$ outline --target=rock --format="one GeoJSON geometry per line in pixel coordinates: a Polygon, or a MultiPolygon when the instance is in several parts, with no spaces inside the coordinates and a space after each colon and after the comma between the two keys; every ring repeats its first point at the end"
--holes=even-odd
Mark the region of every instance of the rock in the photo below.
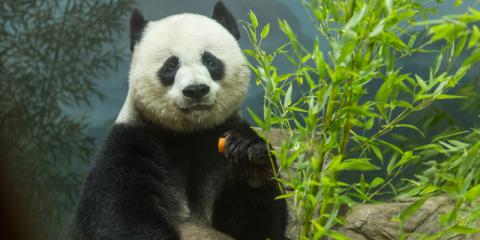
{"type": "MultiPolygon", "coordinates": [[[[350,209],[345,216],[346,224],[336,230],[353,240],[396,240],[400,239],[400,224],[396,219],[401,211],[417,200],[415,197],[394,202],[369,204],[359,204],[350,209]]],[[[427,199],[421,208],[405,223],[404,230],[408,235],[407,240],[411,240],[420,239],[421,236],[430,236],[442,230],[439,220],[439,216],[450,211],[455,203],[454,200],[446,196],[437,196],[427,199]]],[[[294,214],[291,213],[292,218],[286,235],[291,239],[295,239],[299,232],[300,227],[300,223],[294,219],[294,214]]],[[[476,234],[472,236],[459,235],[447,239],[451,240],[480,240],[480,234],[476,234]]]]}

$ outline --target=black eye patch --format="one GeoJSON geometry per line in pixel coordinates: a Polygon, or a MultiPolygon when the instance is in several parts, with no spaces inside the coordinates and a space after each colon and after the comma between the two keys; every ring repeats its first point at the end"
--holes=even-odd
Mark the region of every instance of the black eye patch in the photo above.
{"type": "Polygon", "coordinates": [[[180,65],[178,57],[174,56],[170,56],[164,63],[163,66],[159,69],[158,73],[157,73],[160,80],[164,86],[170,86],[173,84],[175,76],[178,70],[180,65]]]}
{"type": "Polygon", "coordinates": [[[209,52],[204,52],[202,55],[202,61],[205,66],[208,70],[212,79],[215,80],[219,80],[223,79],[225,73],[224,72],[224,63],[219,59],[209,52]]]}

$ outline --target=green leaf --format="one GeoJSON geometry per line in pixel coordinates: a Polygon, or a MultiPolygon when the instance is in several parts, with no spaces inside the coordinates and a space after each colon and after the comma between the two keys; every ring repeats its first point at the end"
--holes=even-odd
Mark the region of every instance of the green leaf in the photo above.
{"type": "Polygon", "coordinates": [[[440,100],[451,99],[465,99],[468,97],[464,96],[454,95],[444,94],[440,94],[436,96],[436,99],[440,100]]]}
{"type": "Polygon", "coordinates": [[[379,167],[371,163],[370,164],[370,159],[366,158],[357,158],[355,159],[348,159],[344,161],[339,164],[339,170],[350,170],[365,171],[369,171],[381,169],[379,167]]]}
{"type": "Polygon", "coordinates": [[[306,63],[312,56],[311,54],[308,54],[304,56],[301,60],[302,63],[306,63]]]}
{"type": "Polygon", "coordinates": [[[254,51],[249,49],[246,49],[242,51],[252,57],[256,57],[257,55],[254,51]]]}
{"type": "Polygon", "coordinates": [[[270,29],[270,23],[267,23],[264,27],[261,32],[261,38],[264,39],[268,36],[270,29]]]}
{"type": "Polygon", "coordinates": [[[287,110],[299,112],[308,113],[308,111],[304,109],[296,107],[290,106],[285,108],[287,109],[287,110]]]}
{"type": "Polygon", "coordinates": [[[370,184],[370,188],[374,188],[382,184],[383,182],[384,184],[384,179],[380,178],[381,177],[376,177],[370,184]]]}
{"type": "Polygon", "coordinates": [[[385,19],[382,19],[375,27],[370,33],[368,36],[368,37],[372,38],[378,35],[383,31],[385,23],[385,19]]]}
{"type": "Polygon", "coordinates": [[[292,86],[292,84],[290,83],[286,93],[285,96],[283,106],[286,107],[290,106],[291,102],[292,86]]]}
{"type": "Polygon", "coordinates": [[[403,151],[398,147],[393,144],[392,144],[389,142],[382,140],[377,139],[376,141],[389,147],[399,153],[403,154],[403,151]]]}
{"type": "Polygon", "coordinates": [[[379,115],[373,112],[368,110],[368,106],[364,106],[348,106],[343,108],[339,110],[339,112],[344,113],[351,113],[355,114],[368,116],[373,117],[379,117],[379,115]]]}
{"type": "Polygon", "coordinates": [[[333,171],[337,171],[340,165],[341,161],[343,157],[343,155],[338,155],[334,157],[331,160],[328,168],[332,170],[333,171]]]}
{"type": "Polygon", "coordinates": [[[265,125],[263,121],[260,118],[254,111],[249,108],[247,108],[247,110],[252,118],[258,126],[262,128],[263,129],[265,129],[264,126],[265,125]]]}
{"type": "Polygon", "coordinates": [[[357,45],[357,41],[353,39],[349,41],[344,45],[343,45],[341,49],[341,53],[338,58],[337,61],[340,63],[344,61],[347,57],[347,56],[351,55],[354,51],[357,45]]]}
{"type": "Polygon", "coordinates": [[[424,197],[419,199],[410,205],[400,212],[400,216],[399,217],[402,222],[404,222],[407,220],[417,212],[423,205],[427,198],[424,197]]]}
{"type": "MultiPolygon", "coordinates": [[[[333,14],[335,22],[336,20],[337,22],[340,16],[340,14],[338,10],[337,9],[337,5],[333,3],[335,2],[333,1],[326,1],[328,7],[328,11],[329,11],[333,14]]],[[[325,9],[326,11],[326,8],[325,9]]]]}
{"type": "Polygon", "coordinates": [[[407,128],[409,128],[414,130],[418,132],[421,136],[425,138],[425,136],[423,132],[417,127],[413,125],[409,124],[398,124],[394,127],[407,128]]]}
{"type": "Polygon", "coordinates": [[[453,23],[443,23],[433,26],[429,29],[429,33],[433,35],[432,36],[430,41],[433,42],[440,40],[447,40],[445,41],[450,42],[455,38],[456,34],[456,33],[460,31],[459,26],[453,23]]]}
{"type": "Polygon", "coordinates": [[[428,186],[422,190],[421,193],[422,195],[431,193],[436,192],[439,188],[435,186],[428,186]]]}
{"type": "Polygon", "coordinates": [[[390,96],[390,92],[391,94],[392,88],[390,82],[386,81],[385,81],[378,90],[375,96],[375,100],[379,101],[383,103],[387,102],[387,101],[390,96]]]}
{"type": "Polygon", "coordinates": [[[377,157],[383,162],[384,158],[383,160],[383,156],[382,153],[378,146],[371,144],[373,145],[370,145],[371,148],[377,157]]]}
{"type": "Polygon", "coordinates": [[[471,202],[478,199],[480,195],[480,184],[479,184],[473,187],[465,193],[465,199],[470,202],[471,202]]]}
{"type": "Polygon", "coordinates": [[[413,152],[411,151],[406,151],[402,156],[402,158],[400,160],[396,165],[396,167],[402,166],[408,163],[412,160],[416,158],[416,156],[413,156],[413,152]]]}
{"type": "Polygon", "coordinates": [[[388,163],[387,168],[387,173],[389,177],[392,174],[393,170],[397,169],[396,168],[395,166],[396,166],[397,155],[394,155],[390,160],[388,163]]]}
{"type": "Polygon", "coordinates": [[[460,131],[456,132],[450,132],[442,133],[438,136],[437,136],[431,141],[433,142],[437,142],[442,139],[447,139],[456,136],[466,134],[472,132],[470,131],[460,131]]]}
{"type": "Polygon", "coordinates": [[[393,103],[397,106],[403,107],[409,109],[414,109],[414,106],[410,103],[406,101],[402,101],[404,100],[400,101],[397,101],[393,103]]]}
{"type": "Polygon", "coordinates": [[[352,16],[345,26],[344,28],[347,29],[351,29],[357,25],[362,19],[367,9],[367,4],[365,4],[356,14],[352,16]]]}
{"type": "Polygon", "coordinates": [[[385,8],[386,8],[388,13],[391,13],[392,12],[393,0],[385,0],[385,8]]]}
{"type": "Polygon", "coordinates": [[[408,47],[411,48],[413,47],[419,34],[418,32],[413,34],[412,34],[407,44],[408,47]]]}
{"type": "Polygon", "coordinates": [[[480,38],[480,32],[479,28],[475,25],[473,26],[473,30],[469,41],[468,48],[471,48],[475,46],[480,38]]]}
{"type": "Polygon", "coordinates": [[[333,231],[329,231],[328,234],[329,237],[334,239],[335,240],[350,240],[350,238],[343,234],[339,232],[333,231]]]}
{"type": "Polygon", "coordinates": [[[423,79],[419,76],[415,74],[415,79],[416,77],[417,82],[422,89],[424,90],[428,90],[429,88],[428,89],[427,85],[423,79]]]}
{"type": "Polygon", "coordinates": [[[252,10],[250,10],[249,15],[251,21],[255,29],[256,28],[258,27],[258,22],[257,18],[255,14],[252,10]]]}
{"type": "Polygon", "coordinates": [[[468,37],[468,35],[464,35],[464,37],[463,35],[455,46],[454,53],[454,57],[459,57],[462,52],[466,44],[468,37]]]}
{"type": "Polygon", "coordinates": [[[436,59],[435,63],[433,67],[435,75],[436,74],[437,74],[442,64],[444,55],[446,51],[447,48],[442,48],[440,53],[438,55],[436,59]]]}
{"type": "Polygon", "coordinates": [[[408,47],[400,38],[400,37],[395,34],[392,33],[387,31],[384,31],[382,34],[387,41],[396,48],[399,49],[408,49],[408,47]]]}
{"type": "Polygon", "coordinates": [[[480,232],[480,229],[478,228],[473,228],[468,226],[456,225],[455,225],[451,230],[456,233],[463,234],[472,234],[480,232]]]}
{"type": "Polygon", "coordinates": [[[284,199],[290,198],[294,196],[295,194],[295,192],[291,191],[293,192],[290,192],[280,195],[276,197],[275,196],[275,200],[284,199]]]}
{"type": "Polygon", "coordinates": [[[480,60],[480,49],[475,50],[463,63],[463,66],[472,65],[478,63],[480,60]]]}

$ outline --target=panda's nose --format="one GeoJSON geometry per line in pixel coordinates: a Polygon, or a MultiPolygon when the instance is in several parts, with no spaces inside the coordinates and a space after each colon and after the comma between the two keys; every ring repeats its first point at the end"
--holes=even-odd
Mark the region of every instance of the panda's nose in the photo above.
{"type": "Polygon", "coordinates": [[[210,87],[208,85],[204,84],[200,84],[198,85],[190,85],[183,89],[183,92],[184,96],[198,100],[204,96],[210,91],[210,87]]]}

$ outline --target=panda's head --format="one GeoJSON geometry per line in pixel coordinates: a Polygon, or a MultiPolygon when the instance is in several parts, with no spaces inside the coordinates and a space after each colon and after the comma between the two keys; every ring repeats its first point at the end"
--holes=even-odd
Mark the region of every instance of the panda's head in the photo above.
{"type": "Polygon", "coordinates": [[[129,78],[129,92],[124,106],[116,122],[130,122],[138,120],[139,113],[146,118],[167,128],[177,131],[192,131],[210,128],[222,123],[227,118],[238,111],[248,86],[249,74],[247,63],[238,44],[239,32],[236,21],[231,14],[225,7],[222,2],[217,2],[212,18],[200,15],[187,13],[170,16],[158,21],[147,21],[138,10],[134,10],[131,17],[130,27],[131,47],[133,52],[131,68],[129,78]]]}

